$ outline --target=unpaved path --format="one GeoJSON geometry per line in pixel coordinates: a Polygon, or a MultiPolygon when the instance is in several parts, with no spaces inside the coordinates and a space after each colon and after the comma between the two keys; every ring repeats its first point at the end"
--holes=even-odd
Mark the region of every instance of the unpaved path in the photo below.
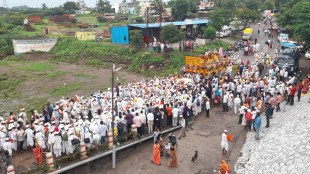
{"type": "MultiPolygon", "coordinates": [[[[113,170],[110,165],[105,166],[91,173],[95,174],[99,174],[103,172],[110,174],[130,174],[134,173],[138,174],[149,173],[147,174],[168,173],[193,174],[212,174],[219,166],[222,159],[227,160],[230,166],[233,166],[239,155],[241,148],[245,141],[246,132],[243,126],[237,124],[238,120],[238,116],[234,114],[231,110],[228,112],[222,112],[222,107],[213,107],[211,110],[211,117],[206,119],[204,111],[199,117],[194,119],[194,122],[192,126],[193,130],[188,129],[186,137],[178,140],[177,151],[177,156],[179,164],[179,168],[172,168],[168,167],[169,158],[166,156],[161,157],[161,166],[157,166],[151,163],[153,145],[151,140],[139,148],[133,150],[130,156],[122,157],[118,158],[116,168],[118,169],[113,170]],[[234,142],[229,144],[230,151],[227,157],[222,156],[221,145],[220,147],[221,139],[221,135],[224,129],[227,129],[233,136],[235,140],[234,142]],[[190,161],[196,149],[198,152],[198,159],[192,166],[190,161]]],[[[173,133],[178,136],[180,131],[173,133]]],[[[166,136],[164,139],[167,142],[166,136]]]]}

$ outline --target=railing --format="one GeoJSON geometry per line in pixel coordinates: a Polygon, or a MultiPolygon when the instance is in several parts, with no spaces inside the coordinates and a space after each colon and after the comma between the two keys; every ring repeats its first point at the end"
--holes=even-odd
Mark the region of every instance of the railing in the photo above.
{"type": "MultiPolygon", "coordinates": [[[[59,174],[68,171],[72,169],[88,163],[92,161],[96,160],[109,155],[113,154],[113,150],[108,150],[110,151],[104,152],[102,153],[92,157],[90,157],[86,159],[75,163],[52,172],[49,173],[51,174],[59,174]]],[[[131,147],[137,144],[148,140],[154,138],[152,137],[154,136],[150,135],[146,137],[128,144],[118,147],[114,149],[115,152],[131,147]]],[[[163,134],[171,132],[181,128],[181,126],[177,126],[165,130],[161,132],[163,134]]]]}

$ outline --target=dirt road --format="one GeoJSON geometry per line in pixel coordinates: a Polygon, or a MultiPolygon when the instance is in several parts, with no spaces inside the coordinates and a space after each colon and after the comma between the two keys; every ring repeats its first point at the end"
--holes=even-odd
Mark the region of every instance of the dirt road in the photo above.
{"type": "MultiPolygon", "coordinates": [[[[194,123],[192,125],[193,130],[188,129],[186,137],[185,137],[178,141],[177,150],[177,155],[179,164],[178,168],[168,168],[169,157],[164,155],[161,159],[161,166],[157,166],[151,163],[152,151],[153,145],[151,140],[140,148],[133,150],[130,156],[120,157],[117,161],[117,169],[113,170],[110,166],[106,166],[93,172],[93,174],[99,174],[103,172],[110,174],[130,174],[134,173],[138,174],[143,173],[155,174],[162,173],[199,174],[212,174],[214,170],[216,170],[223,159],[228,161],[231,166],[233,166],[239,155],[240,150],[245,141],[246,132],[242,126],[238,124],[238,116],[234,114],[231,109],[229,112],[222,112],[222,106],[211,108],[211,117],[207,118],[204,111],[199,117],[194,119],[194,123]],[[224,129],[226,129],[234,136],[235,142],[229,144],[230,151],[227,157],[222,156],[220,142],[221,144],[221,135],[224,129]],[[196,149],[198,152],[198,159],[192,166],[190,161],[196,149]]],[[[178,136],[180,131],[173,133],[178,136]]],[[[165,142],[169,141],[164,137],[165,142]]]]}

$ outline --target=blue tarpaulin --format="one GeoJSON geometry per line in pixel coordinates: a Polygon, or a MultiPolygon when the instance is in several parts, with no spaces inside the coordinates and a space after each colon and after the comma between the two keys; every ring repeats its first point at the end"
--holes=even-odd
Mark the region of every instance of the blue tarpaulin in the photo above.
{"type": "Polygon", "coordinates": [[[294,43],[286,42],[280,42],[281,46],[286,47],[295,47],[296,45],[294,43]]]}

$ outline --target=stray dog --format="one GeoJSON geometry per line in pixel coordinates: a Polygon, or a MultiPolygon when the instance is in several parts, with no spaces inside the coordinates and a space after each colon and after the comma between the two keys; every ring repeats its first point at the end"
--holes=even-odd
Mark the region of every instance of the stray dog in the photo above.
{"type": "Polygon", "coordinates": [[[196,149],[195,153],[192,158],[191,161],[193,163],[197,160],[198,156],[198,151],[196,149]]]}

